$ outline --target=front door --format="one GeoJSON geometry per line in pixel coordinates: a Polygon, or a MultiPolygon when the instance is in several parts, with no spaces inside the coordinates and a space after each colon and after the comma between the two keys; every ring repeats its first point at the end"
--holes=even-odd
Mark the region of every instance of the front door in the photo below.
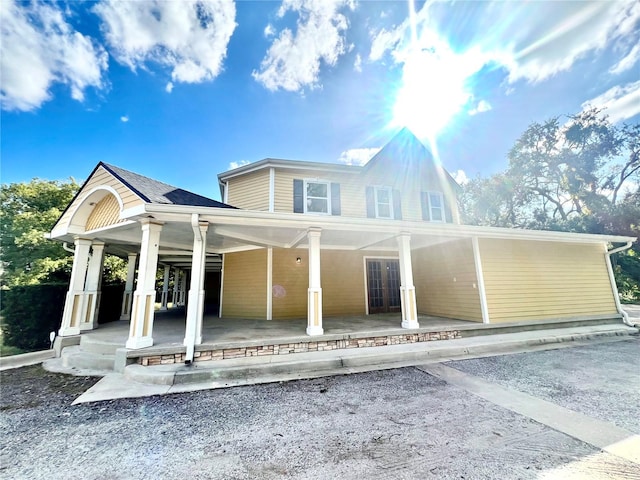
{"type": "Polygon", "coordinates": [[[398,260],[386,259],[367,259],[367,281],[369,313],[376,313],[397,312],[401,310],[400,297],[400,279],[399,264],[398,260]]]}

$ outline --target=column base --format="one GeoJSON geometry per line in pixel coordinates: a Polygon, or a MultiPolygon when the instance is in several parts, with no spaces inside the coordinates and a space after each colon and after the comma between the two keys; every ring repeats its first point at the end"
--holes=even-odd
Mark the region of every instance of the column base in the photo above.
{"type": "Polygon", "coordinates": [[[131,349],[139,349],[149,347],[153,345],[153,338],[149,336],[145,337],[137,337],[129,338],[126,343],[126,348],[131,349]]]}
{"type": "Polygon", "coordinates": [[[413,321],[403,320],[401,323],[401,327],[407,329],[416,329],[420,328],[419,324],[417,321],[413,321]]]}
{"type": "Polygon", "coordinates": [[[323,334],[324,332],[322,327],[316,326],[308,326],[306,330],[307,335],[312,336],[324,335],[323,334]]]}
{"type": "Polygon", "coordinates": [[[76,327],[68,327],[64,328],[60,328],[58,332],[58,336],[64,337],[68,336],[79,335],[80,333],[80,328],[76,327]]]}

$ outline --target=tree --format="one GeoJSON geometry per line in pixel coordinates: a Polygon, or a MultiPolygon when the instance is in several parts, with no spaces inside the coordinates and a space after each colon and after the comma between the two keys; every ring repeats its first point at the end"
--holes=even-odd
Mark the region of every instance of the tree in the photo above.
{"type": "Polygon", "coordinates": [[[0,250],[2,261],[2,286],[35,284],[47,281],[67,281],[71,269],[72,258],[62,247],[60,243],[47,240],[44,235],[49,232],[63,211],[78,191],[79,185],[72,179],[66,182],[58,181],[49,181],[35,178],[29,182],[4,185],[0,186],[0,250]]]}
{"type": "MultiPolygon", "coordinates": [[[[508,169],[489,178],[477,178],[465,185],[461,203],[462,215],[465,223],[481,225],[640,236],[640,124],[613,126],[601,109],[592,108],[569,117],[563,124],[558,116],[541,123],[532,123],[518,139],[508,155],[508,169]]],[[[640,277],[640,245],[637,241],[633,250],[616,266],[619,280],[624,276],[626,284],[636,284],[635,291],[639,293],[640,277]]]]}

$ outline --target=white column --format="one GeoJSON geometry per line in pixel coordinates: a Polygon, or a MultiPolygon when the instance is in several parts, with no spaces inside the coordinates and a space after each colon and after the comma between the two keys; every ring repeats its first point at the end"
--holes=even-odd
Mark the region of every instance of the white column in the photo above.
{"type": "Polygon", "coordinates": [[[126,279],[125,290],[123,295],[120,320],[129,320],[131,316],[131,309],[133,289],[135,277],[136,264],[138,253],[129,253],[128,257],[127,274],[126,279]]]}
{"type": "Polygon", "coordinates": [[[180,289],[179,302],[180,306],[184,306],[185,304],[186,287],[187,281],[187,272],[183,270],[183,276],[182,274],[180,289]]]}
{"type": "Polygon", "coordinates": [[[137,287],[133,295],[133,303],[131,311],[130,331],[129,338],[126,343],[126,348],[137,349],[152,346],[153,342],[152,334],[154,317],[155,291],[155,282],[157,266],[160,235],[162,224],[152,222],[145,218],[142,222],[142,235],[137,287]]]}
{"type": "Polygon", "coordinates": [[[163,287],[161,297],[161,304],[160,311],[166,311],[168,308],[167,303],[168,305],[168,290],[169,284],[170,266],[165,264],[164,269],[163,287]]]}
{"type": "Polygon", "coordinates": [[[320,271],[321,266],[320,259],[320,243],[321,229],[317,228],[310,228],[307,232],[309,253],[309,277],[308,300],[308,313],[307,317],[308,323],[306,333],[311,336],[323,334],[322,319],[322,293],[320,271]]]}
{"type": "Polygon", "coordinates": [[[92,254],[89,261],[85,284],[85,299],[84,314],[81,319],[80,328],[80,332],[96,329],[100,303],[102,278],[104,258],[104,243],[95,241],[92,244],[92,254]]]}
{"type": "Polygon", "coordinates": [[[84,288],[91,240],[87,239],[77,238],[74,241],[75,246],[74,257],[69,289],[67,293],[59,336],[65,336],[76,335],[80,333],[80,325],[84,304],[84,288]]]}
{"type": "Polygon", "coordinates": [[[480,300],[482,318],[484,323],[490,323],[484,280],[483,270],[480,253],[478,238],[476,237],[472,237],[472,246],[474,257],[474,262],[476,270],[477,287],[480,300]]]}
{"type": "Polygon", "coordinates": [[[267,251],[267,276],[266,281],[267,285],[266,300],[266,320],[272,320],[273,316],[273,286],[272,282],[273,274],[273,248],[268,246],[267,251]]]}
{"type": "Polygon", "coordinates": [[[192,227],[194,234],[192,261],[191,280],[187,310],[184,344],[187,347],[185,361],[193,361],[195,346],[202,343],[202,327],[204,308],[204,302],[205,292],[204,287],[206,256],[206,239],[208,227],[208,222],[200,222],[197,214],[192,214],[192,227]]]}
{"type": "Polygon", "coordinates": [[[178,304],[178,296],[179,292],[180,280],[181,270],[175,269],[174,270],[174,287],[172,293],[172,305],[174,309],[178,304]]]}
{"type": "Polygon", "coordinates": [[[400,276],[401,283],[400,290],[402,317],[401,328],[419,328],[416,300],[415,289],[413,278],[410,242],[410,235],[407,233],[403,233],[397,237],[399,256],[400,276]]]}

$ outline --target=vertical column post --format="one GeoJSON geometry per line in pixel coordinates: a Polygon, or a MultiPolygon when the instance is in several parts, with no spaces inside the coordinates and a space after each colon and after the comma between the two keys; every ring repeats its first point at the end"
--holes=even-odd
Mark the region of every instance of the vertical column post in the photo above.
{"type": "Polygon", "coordinates": [[[168,308],[168,289],[169,285],[170,267],[169,265],[165,265],[164,270],[163,287],[161,297],[161,305],[160,310],[165,312],[168,308]]]}
{"type": "Polygon", "coordinates": [[[186,287],[187,281],[187,272],[183,270],[180,285],[180,290],[179,299],[178,301],[180,306],[184,306],[185,304],[186,287]]]}
{"type": "Polygon", "coordinates": [[[126,347],[132,349],[146,348],[153,345],[152,332],[153,328],[155,297],[155,282],[157,266],[160,235],[162,224],[153,222],[147,219],[141,220],[142,227],[142,237],[137,287],[133,295],[133,303],[131,311],[130,332],[126,347]]]}
{"type": "Polygon", "coordinates": [[[192,361],[194,356],[195,346],[202,343],[202,327],[204,308],[204,302],[205,292],[204,287],[206,256],[206,240],[208,228],[208,222],[200,221],[198,214],[193,214],[191,223],[194,234],[191,277],[186,319],[186,325],[184,343],[186,347],[186,352],[185,361],[192,361]]]}
{"type": "Polygon", "coordinates": [[[174,309],[178,304],[178,298],[180,283],[181,270],[177,269],[174,269],[174,287],[172,293],[172,303],[174,309]]]}
{"type": "Polygon", "coordinates": [[[137,253],[130,253],[128,256],[127,273],[124,294],[123,295],[120,320],[129,320],[131,317],[131,309],[133,289],[135,277],[136,264],[138,255],[137,253]]]}
{"type": "Polygon", "coordinates": [[[490,319],[487,302],[483,270],[481,259],[478,237],[472,237],[472,246],[476,271],[477,285],[481,308],[481,312],[483,323],[490,323],[490,319]]]}
{"type": "Polygon", "coordinates": [[[309,277],[308,300],[308,313],[307,317],[308,321],[306,332],[310,336],[323,334],[322,317],[322,294],[320,270],[321,266],[320,257],[320,245],[321,229],[317,228],[310,228],[307,232],[309,253],[309,277]]]}
{"type": "Polygon", "coordinates": [[[416,300],[415,289],[413,278],[410,242],[410,234],[406,233],[401,233],[397,238],[399,255],[400,277],[401,282],[400,291],[402,318],[401,328],[419,328],[416,300]]]}
{"type": "Polygon", "coordinates": [[[80,325],[84,302],[84,288],[91,240],[79,238],[75,238],[74,242],[75,246],[74,256],[69,289],[67,293],[59,335],[64,336],[76,335],[80,333],[80,325]]]}
{"type": "Polygon", "coordinates": [[[93,241],[92,244],[92,254],[89,261],[85,285],[85,298],[83,315],[80,324],[80,332],[96,329],[101,293],[100,288],[101,288],[104,258],[104,242],[93,241]]]}

